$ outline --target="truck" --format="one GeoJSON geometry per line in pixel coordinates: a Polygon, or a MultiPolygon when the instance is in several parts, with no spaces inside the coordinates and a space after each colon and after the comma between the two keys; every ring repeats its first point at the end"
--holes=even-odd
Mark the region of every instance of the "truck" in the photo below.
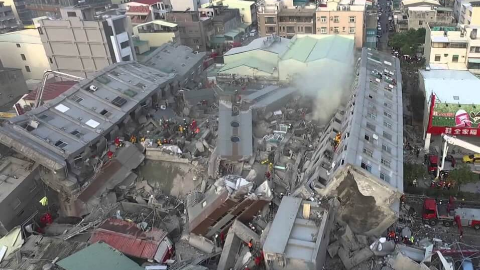
{"type": "Polygon", "coordinates": [[[454,198],[450,197],[448,201],[442,200],[436,200],[432,198],[427,198],[424,200],[422,214],[422,221],[433,226],[441,222],[444,226],[449,227],[456,223],[460,231],[462,232],[464,227],[471,227],[477,230],[480,230],[480,205],[472,203],[467,203],[463,202],[459,203],[455,202],[454,198]]]}

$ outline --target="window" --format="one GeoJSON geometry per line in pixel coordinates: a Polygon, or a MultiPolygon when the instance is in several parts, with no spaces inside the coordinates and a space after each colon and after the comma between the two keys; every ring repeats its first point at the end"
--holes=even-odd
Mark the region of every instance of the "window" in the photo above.
{"type": "Polygon", "coordinates": [[[347,27],[342,27],[342,31],[345,32],[346,28],[347,27]]]}
{"type": "Polygon", "coordinates": [[[349,22],[352,23],[356,22],[356,17],[354,16],[350,16],[349,18],[349,22]]]}
{"type": "Polygon", "coordinates": [[[117,19],[118,20],[113,20],[114,31],[117,35],[125,32],[125,28],[123,20],[117,19]]]}
{"type": "Polygon", "coordinates": [[[366,141],[369,141],[370,140],[370,136],[366,134],[365,135],[364,137],[366,141]]]}
{"type": "Polygon", "coordinates": [[[389,117],[387,118],[392,118],[392,115],[388,112],[384,111],[384,116],[389,117]]]}
{"type": "Polygon", "coordinates": [[[387,173],[383,172],[380,172],[380,179],[385,180],[383,181],[389,182],[390,180],[390,178],[387,173]]]}
{"type": "Polygon", "coordinates": [[[195,44],[199,44],[199,40],[197,39],[193,39],[193,43],[195,44]]]}
{"type": "Polygon", "coordinates": [[[322,23],[326,23],[327,21],[327,17],[325,16],[321,16],[320,20],[322,23]]]}
{"type": "Polygon", "coordinates": [[[339,16],[334,16],[334,23],[339,23],[339,16]]]}
{"type": "Polygon", "coordinates": [[[310,27],[306,26],[305,29],[305,33],[309,34],[313,33],[312,28],[313,27],[310,27]]]}
{"type": "Polygon", "coordinates": [[[67,16],[70,17],[76,17],[76,12],[67,12],[67,16]]]}
{"type": "Polygon", "coordinates": [[[108,112],[108,111],[104,109],[99,113],[102,115],[106,116],[107,117],[111,115],[112,114],[108,112]]]}
{"type": "Polygon", "coordinates": [[[26,58],[24,54],[21,54],[21,56],[22,60],[26,61],[26,58]]]}
{"type": "Polygon", "coordinates": [[[391,154],[391,147],[388,146],[384,144],[382,144],[382,150],[387,153],[391,154]]]}
{"type": "Polygon", "coordinates": [[[384,101],[384,106],[388,108],[392,108],[392,104],[385,102],[384,101]]]}
{"type": "Polygon", "coordinates": [[[123,49],[129,47],[129,42],[127,41],[122,42],[120,43],[120,47],[123,49]]]}
{"type": "Polygon", "coordinates": [[[37,29],[40,35],[43,35],[43,31],[41,27],[38,27],[37,29]]]}
{"type": "Polygon", "coordinates": [[[27,72],[31,72],[30,67],[29,66],[25,66],[25,68],[27,72]]]}
{"type": "Polygon", "coordinates": [[[387,167],[390,168],[391,161],[387,159],[382,158],[381,161],[382,164],[387,167]]]}
{"type": "Polygon", "coordinates": [[[363,151],[363,153],[370,157],[373,157],[373,151],[367,148],[364,148],[363,151]]]}
{"type": "Polygon", "coordinates": [[[376,114],[374,113],[368,113],[367,116],[372,119],[375,120],[376,118],[376,114]]]}
{"type": "Polygon", "coordinates": [[[72,95],[71,97],[71,101],[72,99],[73,101],[78,103],[84,100],[82,99],[84,98],[79,97],[76,95],[72,95]]]}
{"type": "Polygon", "coordinates": [[[352,34],[356,33],[355,32],[355,27],[350,27],[349,29],[349,33],[352,34]]]}
{"type": "Polygon", "coordinates": [[[458,63],[459,56],[457,55],[453,55],[452,58],[452,62],[456,63],[457,61],[458,63]]]}
{"type": "Polygon", "coordinates": [[[53,60],[50,56],[49,59],[49,60],[51,64],[53,64],[53,60]]]}
{"type": "Polygon", "coordinates": [[[419,20],[419,26],[422,26],[423,25],[423,21],[421,20],[419,20]]]}
{"type": "Polygon", "coordinates": [[[322,27],[320,33],[322,34],[326,34],[327,32],[327,28],[326,27],[322,27]]]}
{"type": "Polygon", "coordinates": [[[392,135],[384,131],[383,133],[383,137],[387,139],[388,140],[392,141],[392,135]]]}
{"type": "Polygon", "coordinates": [[[20,48],[22,46],[20,44],[16,44],[16,47],[20,48]]]}
{"type": "Polygon", "coordinates": [[[361,168],[362,168],[370,172],[371,172],[371,165],[365,164],[367,163],[362,162],[361,164],[361,168]]]}
{"type": "Polygon", "coordinates": [[[334,33],[337,34],[339,33],[339,27],[334,27],[334,33]]]}
{"type": "Polygon", "coordinates": [[[470,47],[470,52],[473,53],[480,53],[480,47],[479,47],[474,46],[470,47]]]}
{"type": "Polygon", "coordinates": [[[15,202],[12,202],[12,207],[15,211],[21,204],[21,201],[17,198],[13,201],[15,202]]]}
{"type": "Polygon", "coordinates": [[[375,125],[372,124],[368,122],[366,123],[366,127],[373,131],[377,130],[376,129],[375,125]]]}
{"type": "Polygon", "coordinates": [[[383,123],[385,127],[390,128],[388,129],[392,129],[392,124],[390,122],[386,121],[383,122],[385,123],[383,123]]]}
{"type": "Polygon", "coordinates": [[[71,134],[77,137],[78,138],[79,138],[83,135],[85,135],[77,130],[75,130],[71,132],[71,134]]]}
{"type": "Polygon", "coordinates": [[[441,59],[441,55],[440,54],[436,54],[435,57],[435,61],[440,61],[441,59]]]}
{"type": "Polygon", "coordinates": [[[62,149],[68,145],[68,144],[60,140],[58,140],[55,144],[56,147],[62,148],[62,149]]]}
{"type": "Polygon", "coordinates": [[[122,56],[122,61],[130,61],[130,55],[128,55],[123,57],[122,56]]]}

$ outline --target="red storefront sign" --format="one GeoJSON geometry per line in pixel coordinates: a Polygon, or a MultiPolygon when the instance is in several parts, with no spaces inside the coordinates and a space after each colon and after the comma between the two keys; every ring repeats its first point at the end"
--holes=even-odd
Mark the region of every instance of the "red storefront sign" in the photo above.
{"type": "Polygon", "coordinates": [[[431,99],[429,119],[427,128],[427,132],[436,135],[446,134],[458,136],[480,136],[480,104],[478,113],[475,109],[475,105],[467,104],[452,104],[440,103],[436,104],[436,96],[432,93],[431,99]]]}

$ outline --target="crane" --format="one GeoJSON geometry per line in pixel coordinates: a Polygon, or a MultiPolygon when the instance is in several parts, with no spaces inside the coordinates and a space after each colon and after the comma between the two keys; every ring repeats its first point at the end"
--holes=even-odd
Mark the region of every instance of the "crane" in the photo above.
{"type": "Polygon", "coordinates": [[[61,72],[57,71],[50,70],[46,70],[43,75],[42,84],[40,88],[37,92],[36,94],[35,103],[33,109],[37,108],[41,105],[41,101],[43,96],[44,89],[49,75],[53,75],[56,77],[60,77],[77,81],[83,80],[84,78],[76,76],[61,72]]]}
{"type": "Polygon", "coordinates": [[[445,162],[445,160],[449,146],[450,145],[458,146],[463,148],[474,152],[475,153],[480,153],[480,146],[477,146],[473,144],[466,142],[455,137],[444,134],[442,134],[442,137],[444,141],[442,160],[438,167],[437,172],[436,178],[438,178],[441,170],[443,170],[445,162]]]}

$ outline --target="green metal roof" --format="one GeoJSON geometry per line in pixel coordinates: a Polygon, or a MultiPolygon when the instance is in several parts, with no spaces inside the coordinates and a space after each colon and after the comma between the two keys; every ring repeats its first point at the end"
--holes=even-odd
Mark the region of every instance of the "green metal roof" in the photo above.
{"type": "Polygon", "coordinates": [[[240,30],[234,29],[235,30],[231,30],[226,33],[225,32],[225,36],[229,37],[234,38],[240,34],[241,34],[240,30]]]}
{"type": "Polygon", "coordinates": [[[61,267],[67,270],[138,270],[144,270],[144,269],[120,252],[105,243],[97,242],[62,260],[56,263],[61,267]]]}
{"type": "Polygon", "coordinates": [[[338,61],[343,61],[351,58],[351,55],[354,51],[354,39],[337,35],[333,35],[320,38],[316,38],[308,36],[297,38],[293,43],[289,49],[281,59],[284,60],[293,59],[302,62],[310,62],[324,59],[328,59],[338,61]]]}
{"type": "Polygon", "coordinates": [[[248,57],[232,63],[227,64],[221,68],[219,72],[224,72],[228,70],[242,66],[246,66],[252,68],[257,69],[264,72],[272,74],[274,69],[276,66],[272,64],[270,64],[257,58],[253,57],[248,57]]]}

